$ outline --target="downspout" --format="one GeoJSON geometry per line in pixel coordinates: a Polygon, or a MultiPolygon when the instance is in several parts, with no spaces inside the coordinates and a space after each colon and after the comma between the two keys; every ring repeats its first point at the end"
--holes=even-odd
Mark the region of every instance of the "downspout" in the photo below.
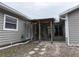
{"type": "Polygon", "coordinates": [[[68,18],[68,14],[66,14],[66,20],[65,24],[67,27],[66,31],[67,29],[66,33],[67,37],[66,38],[68,43],[68,47],[70,45],[69,42],[69,25],[68,18]]]}
{"type": "Polygon", "coordinates": [[[69,28],[68,17],[68,13],[67,15],[66,13],[65,18],[60,17],[60,19],[65,20],[65,35],[66,41],[69,47],[69,28]]]}

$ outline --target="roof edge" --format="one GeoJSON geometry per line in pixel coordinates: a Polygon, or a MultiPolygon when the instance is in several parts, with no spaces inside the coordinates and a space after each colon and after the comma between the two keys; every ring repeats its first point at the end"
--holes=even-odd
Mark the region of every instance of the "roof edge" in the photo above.
{"type": "Polygon", "coordinates": [[[79,5],[78,5],[76,6],[75,6],[59,14],[61,16],[71,12],[79,8],[79,5]]]}
{"type": "MultiPolygon", "coordinates": [[[[6,9],[6,10],[16,14],[17,15],[21,16],[21,17],[23,17],[29,20],[30,19],[30,17],[26,16],[24,14],[10,7],[10,6],[8,6],[5,4],[4,3],[0,2],[0,6],[2,6],[3,8],[6,9]]],[[[0,8],[1,8],[1,7],[0,8]]]]}

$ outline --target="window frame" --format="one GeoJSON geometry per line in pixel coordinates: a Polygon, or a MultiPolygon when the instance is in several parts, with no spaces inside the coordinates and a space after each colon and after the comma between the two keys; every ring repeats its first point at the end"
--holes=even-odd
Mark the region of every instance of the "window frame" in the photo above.
{"type": "Polygon", "coordinates": [[[4,19],[3,30],[9,30],[14,31],[18,31],[18,18],[5,14],[4,15],[4,19]],[[6,23],[6,18],[7,16],[12,18],[16,19],[17,23],[16,21],[16,29],[7,28],[5,27],[6,23]]]}

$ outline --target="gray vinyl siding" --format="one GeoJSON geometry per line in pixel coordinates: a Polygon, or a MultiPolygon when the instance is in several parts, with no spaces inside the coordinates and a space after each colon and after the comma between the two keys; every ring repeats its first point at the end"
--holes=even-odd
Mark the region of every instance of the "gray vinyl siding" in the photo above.
{"type": "Polygon", "coordinates": [[[73,12],[69,14],[68,13],[68,17],[69,29],[69,43],[72,44],[79,44],[79,9],[77,10],[76,10],[73,12]]]}
{"type": "Polygon", "coordinates": [[[30,33],[31,27],[30,26],[30,22],[27,22],[26,25],[26,38],[29,39],[30,37],[30,33]]]}
{"type": "MultiPolygon", "coordinates": [[[[26,28],[24,24],[25,21],[22,20],[18,18],[18,31],[5,30],[3,30],[4,17],[4,14],[0,12],[0,45],[3,45],[16,42],[22,41],[24,39],[21,39],[22,34],[25,34],[26,28]]],[[[29,38],[30,38],[30,37],[29,36],[29,38]]]]}

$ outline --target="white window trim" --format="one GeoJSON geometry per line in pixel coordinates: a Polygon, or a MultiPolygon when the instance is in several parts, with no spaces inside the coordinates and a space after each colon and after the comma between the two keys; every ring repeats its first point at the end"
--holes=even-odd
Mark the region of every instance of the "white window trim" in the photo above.
{"type": "Polygon", "coordinates": [[[18,31],[18,18],[5,14],[4,15],[4,19],[3,30],[9,30],[14,31],[18,31]],[[6,16],[8,16],[12,18],[15,18],[17,20],[16,29],[13,29],[5,28],[6,16]]]}

